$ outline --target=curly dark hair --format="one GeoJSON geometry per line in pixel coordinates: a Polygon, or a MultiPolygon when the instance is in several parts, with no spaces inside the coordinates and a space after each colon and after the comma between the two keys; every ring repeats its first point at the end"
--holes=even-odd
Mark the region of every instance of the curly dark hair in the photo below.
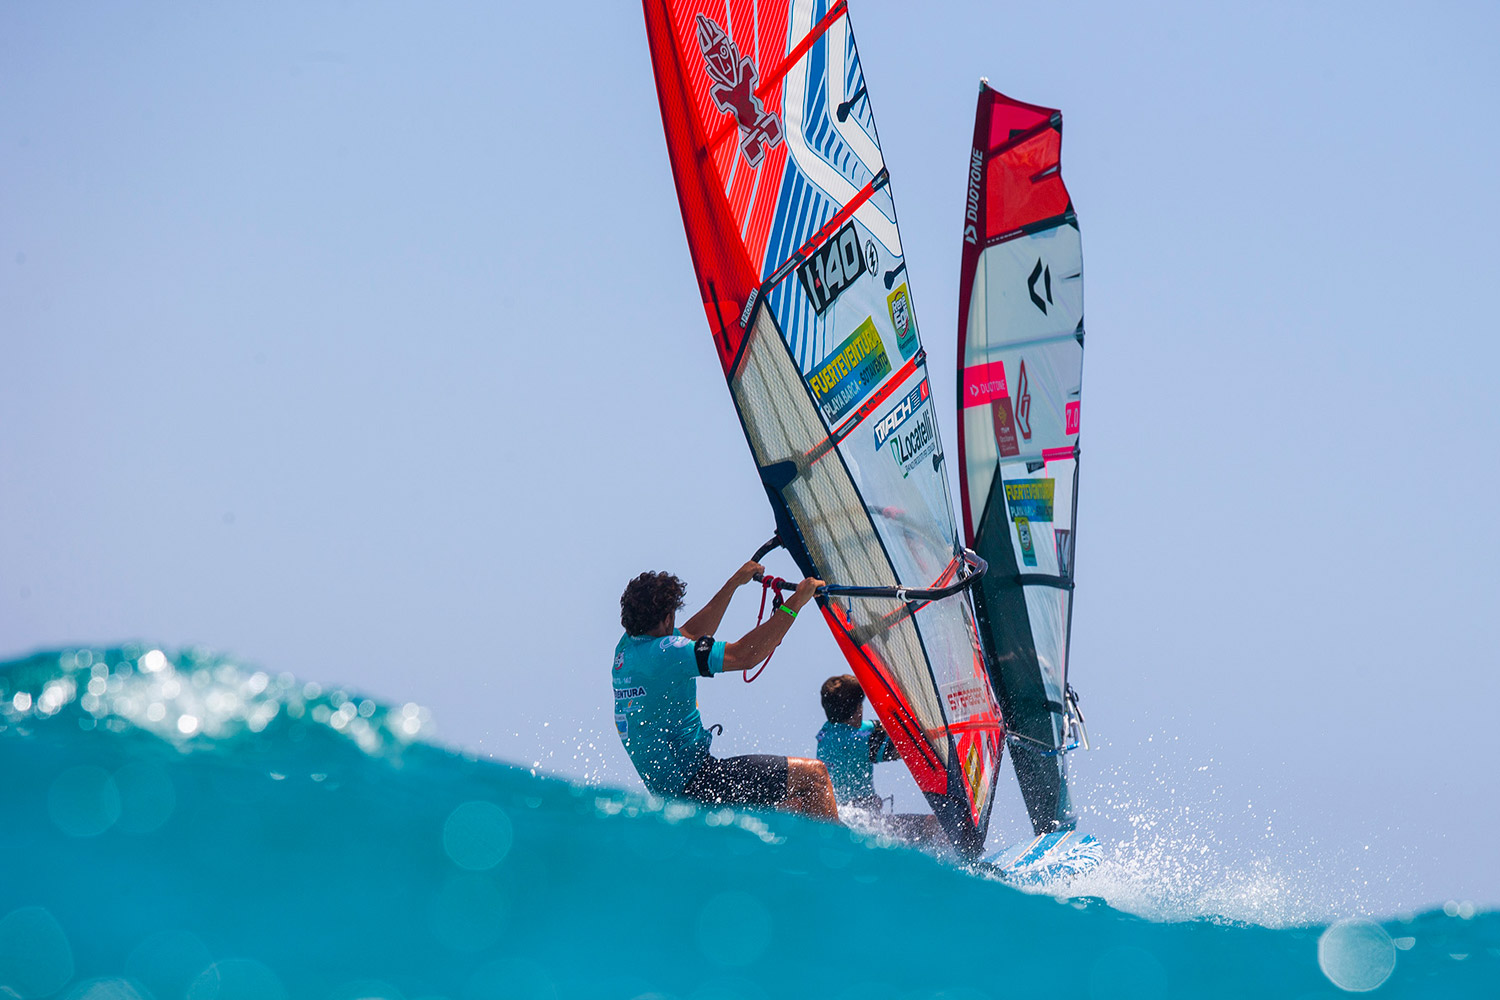
{"type": "Polygon", "coordinates": [[[646,571],[630,581],[621,596],[621,623],[628,635],[640,636],[657,627],[667,616],[683,607],[685,586],[679,578],[669,573],[646,571]]]}
{"type": "Polygon", "coordinates": [[[820,690],[821,703],[828,720],[835,722],[843,722],[852,716],[860,706],[865,697],[860,684],[856,677],[850,673],[827,678],[820,690]]]}

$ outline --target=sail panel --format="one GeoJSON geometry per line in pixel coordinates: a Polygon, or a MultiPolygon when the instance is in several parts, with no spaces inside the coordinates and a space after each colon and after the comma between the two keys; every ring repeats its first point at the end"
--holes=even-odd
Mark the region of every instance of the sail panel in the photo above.
{"type": "MultiPolygon", "coordinates": [[[[645,0],[644,6],[669,153],[706,314],[739,416],[784,542],[803,572],[846,586],[926,588],[953,581],[961,548],[890,185],[845,3],[805,0],[758,3],[645,0]]],[[[961,595],[930,603],[828,595],[822,602],[826,620],[915,777],[959,849],[971,854],[983,844],[1003,742],[1003,727],[968,599],[961,595]]]]}

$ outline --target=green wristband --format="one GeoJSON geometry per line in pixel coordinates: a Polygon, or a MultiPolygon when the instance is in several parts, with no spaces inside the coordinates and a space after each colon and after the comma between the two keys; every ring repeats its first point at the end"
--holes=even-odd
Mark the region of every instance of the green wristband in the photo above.
{"type": "Polygon", "coordinates": [[[794,619],[797,617],[797,613],[784,604],[778,606],[777,610],[786,612],[788,614],[794,619]]]}

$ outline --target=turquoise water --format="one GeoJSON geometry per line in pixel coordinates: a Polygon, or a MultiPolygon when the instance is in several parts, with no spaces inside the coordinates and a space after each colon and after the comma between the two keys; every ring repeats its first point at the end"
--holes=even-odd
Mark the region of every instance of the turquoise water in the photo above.
{"type": "Polygon", "coordinates": [[[1456,904],[1406,918],[1275,929],[1216,917],[1162,922],[1122,913],[1098,899],[1030,895],[917,853],[831,826],[778,815],[705,809],[535,776],[530,771],[463,756],[424,742],[431,723],[418,705],[391,706],[210,656],[137,648],[63,651],[0,665],[0,771],[6,782],[0,825],[0,996],[189,1000],[534,997],[818,998],[989,1000],[1045,993],[1094,998],[1347,996],[1339,984],[1386,997],[1474,997],[1500,994],[1500,916],[1456,904]]]}

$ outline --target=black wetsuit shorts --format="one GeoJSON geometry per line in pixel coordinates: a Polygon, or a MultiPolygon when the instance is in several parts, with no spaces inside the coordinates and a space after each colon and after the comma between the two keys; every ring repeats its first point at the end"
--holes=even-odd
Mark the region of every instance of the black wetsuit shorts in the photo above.
{"type": "Polygon", "coordinates": [[[789,774],[787,757],[771,755],[749,755],[720,759],[710,755],[683,790],[682,795],[709,804],[738,804],[774,806],[787,798],[789,774]]]}

